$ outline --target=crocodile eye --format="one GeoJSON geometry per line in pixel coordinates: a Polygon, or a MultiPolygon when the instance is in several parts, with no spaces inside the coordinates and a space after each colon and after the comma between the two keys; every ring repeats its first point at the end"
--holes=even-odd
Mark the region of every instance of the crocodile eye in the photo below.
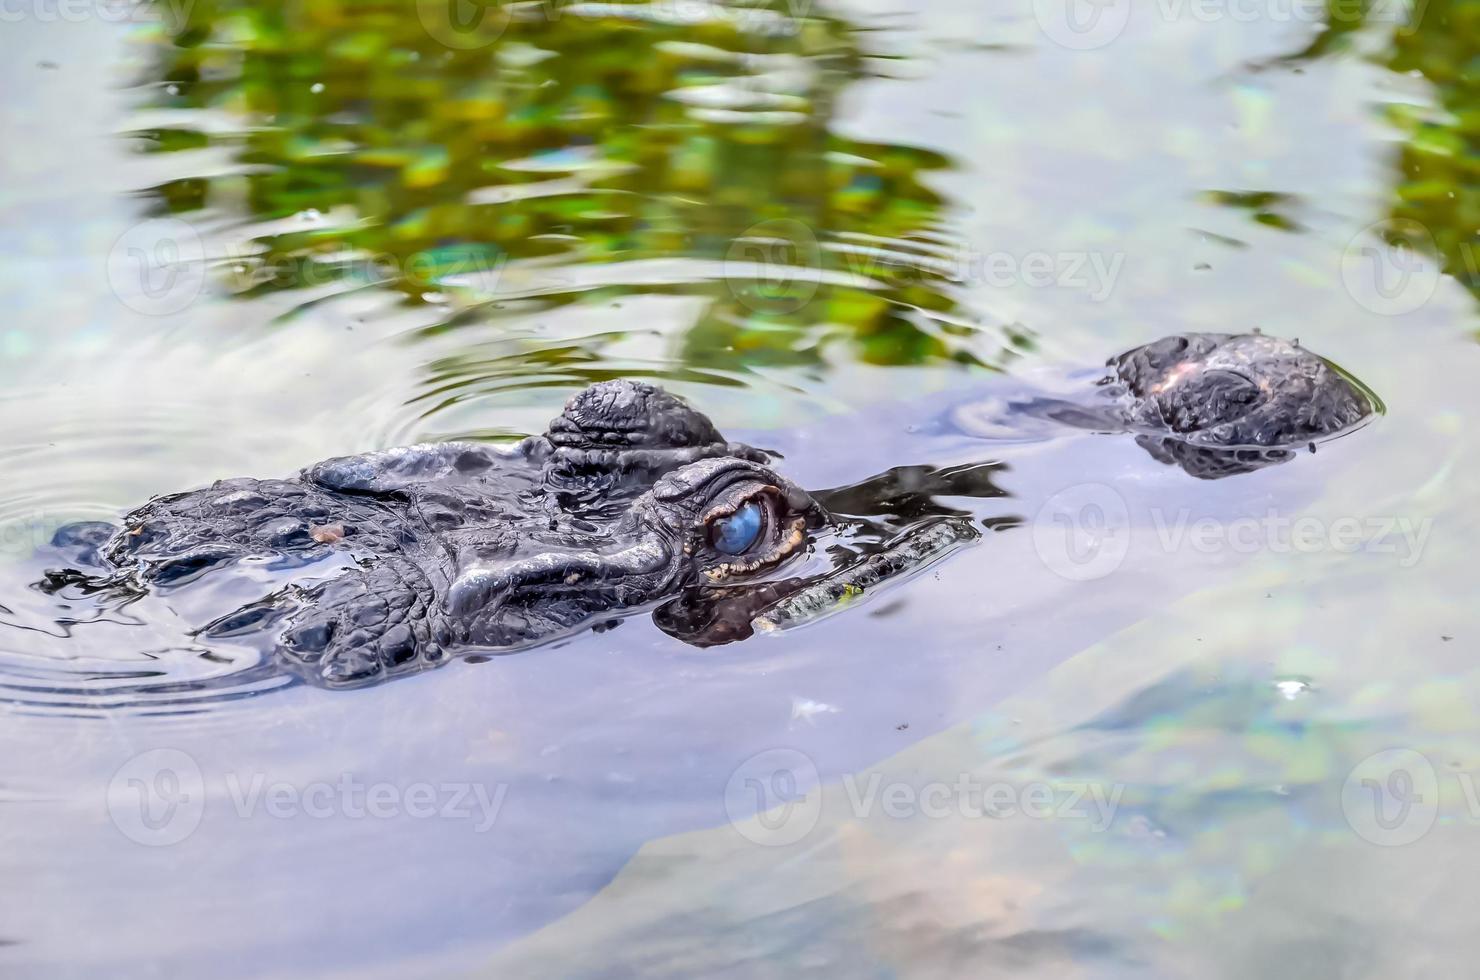
{"type": "Polygon", "coordinates": [[[710,543],[715,550],[725,555],[740,555],[752,547],[760,536],[764,525],[764,513],[760,503],[753,500],[744,504],[732,514],[712,520],[709,529],[710,543]]]}

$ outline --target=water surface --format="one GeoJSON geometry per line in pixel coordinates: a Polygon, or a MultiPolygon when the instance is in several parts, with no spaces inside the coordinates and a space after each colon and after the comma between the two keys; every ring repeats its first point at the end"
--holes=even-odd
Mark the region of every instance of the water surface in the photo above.
{"type": "Polygon", "coordinates": [[[778,975],[822,967],[852,975],[1383,976],[1460,972],[1475,951],[1468,920],[1479,767],[1473,608],[1476,371],[1469,61],[1476,37],[1461,9],[1430,3],[1414,21],[1200,16],[1171,4],[1139,6],[1099,47],[1065,46],[1047,5],[906,3],[565,5],[459,32],[422,5],[197,1],[183,18],[160,6],[134,24],[27,16],[5,26],[6,154],[0,204],[6,320],[0,328],[0,730],[9,749],[0,777],[0,961],[11,976],[211,974],[778,975]],[[504,441],[540,429],[576,387],[619,375],[656,380],[708,411],[727,434],[782,451],[786,473],[814,490],[930,482],[931,468],[970,467],[972,493],[939,489],[937,502],[992,526],[982,543],[877,599],[796,631],[703,650],[667,636],[645,614],[542,650],[338,694],[287,684],[190,635],[187,622],[157,596],[80,623],[33,587],[51,530],[74,519],[112,519],[152,495],[236,475],[280,475],[327,456],[446,437],[504,441]],[[1125,438],[962,431],[952,410],[1085,383],[1105,356],[1173,331],[1257,328],[1324,352],[1383,396],[1388,413],[1369,427],[1288,465],[1211,483],[1159,464],[1125,438]],[[953,785],[962,778],[1007,787],[1079,785],[1116,801],[1107,821],[861,806],[859,787],[953,785]],[[754,776],[781,807],[771,825],[735,787],[754,776]],[[1065,513],[1109,560],[1063,551],[1065,513]],[[432,792],[431,814],[409,804],[414,785],[432,792]],[[396,800],[369,814],[371,785],[396,800]]]}

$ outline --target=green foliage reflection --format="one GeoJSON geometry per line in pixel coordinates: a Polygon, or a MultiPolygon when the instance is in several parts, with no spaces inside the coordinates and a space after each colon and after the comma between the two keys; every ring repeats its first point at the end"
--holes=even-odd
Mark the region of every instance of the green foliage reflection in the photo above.
{"type": "Polygon", "coordinates": [[[241,298],[299,289],[307,302],[354,289],[393,289],[408,303],[448,308],[442,327],[495,322],[506,302],[552,306],[658,293],[702,297],[704,313],[670,337],[686,367],[822,366],[826,347],[842,343],[851,358],[871,363],[981,362],[975,327],[957,307],[950,269],[935,254],[951,247],[942,227],[942,203],[920,178],[949,162],[925,149],[853,141],[832,131],[837,97],[868,65],[850,25],[799,9],[799,0],[745,0],[722,7],[693,0],[641,3],[364,2],[360,0],[199,0],[182,8],[183,23],[152,38],[155,66],[138,138],[144,152],[180,155],[179,176],[147,191],[159,212],[190,217],[215,230],[222,285],[241,298]],[[213,164],[209,172],[192,169],[196,156],[213,164]]]}

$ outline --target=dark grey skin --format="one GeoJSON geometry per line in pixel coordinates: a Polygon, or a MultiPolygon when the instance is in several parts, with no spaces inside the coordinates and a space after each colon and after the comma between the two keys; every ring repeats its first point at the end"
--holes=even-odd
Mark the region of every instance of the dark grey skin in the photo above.
{"type": "Polygon", "coordinates": [[[1008,405],[1005,428],[1012,429],[1012,416],[1027,416],[1094,431],[1134,433],[1138,444],[1159,461],[1177,466],[1198,479],[1218,479],[1292,460],[1298,452],[1355,429],[1382,409],[1377,399],[1322,358],[1295,343],[1257,333],[1241,334],[1192,333],[1168,337],[1111,358],[1094,392],[1083,399],[1038,398],[1008,405]]]}
{"type": "MultiPolygon", "coordinates": [[[[258,596],[201,630],[206,637],[266,639],[278,664],[318,685],[347,688],[425,669],[462,652],[513,652],[663,601],[659,626],[699,646],[749,637],[753,618],[783,601],[800,610],[833,593],[839,565],[866,560],[901,571],[946,553],[931,541],[974,541],[978,532],[957,527],[946,535],[938,522],[970,519],[935,502],[935,496],[997,497],[992,464],[900,470],[815,498],[768,467],[766,453],[725,440],[705,416],[651,385],[617,379],[573,395],[545,433],[507,449],[462,443],[427,445],[328,460],[286,480],[239,479],[156,499],[113,525],[74,525],[59,532],[55,543],[103,573],[53,572],[51,588],[170,590],[251,562],[317,574],[317,579],[258,596]],[[832,573],[781,580],[771,574],[810,550],[823,530],[832,535],[832,573]],[[743,511],[756,521],[757,532],[740,547],[721,533],[743,511]],[[335,557],[345,565],[329,578],[324,570],[335,557]]],[[[1110,359],[1106,376],[1083,403],[1044,398],[1016,406],[1020,416],[1134,434],[1148,452],[1201,478],[1227,476],[1291,458],[1297,449],[1350,430],[1377,410],[1375,399],[1314,354],[1286,341],[1256,335],[1190,334],[1161,340],[1110,359]]]]}
{"type": "Polygon", "coordinates": [[[708,419],[661,390],[641,383],[611,380],[574,395],[546,433],[508,450],[470,444],[428,445],[329,460],[286,480],[235,479],[154,500],[124,518],[121,529],[95,524],[63,528],[55,542],[110,570],[106,581],[93,576],[92,587],[175,589],[249,559],[281,568],[312,568],[339,554],[353,563],[327,581],[279,590],[203,628],[207,638],[273,635],[279,662],[314,683],[333,687],[356,686],[434,666],[460,650],[507,652],[562,635],[609,614],[652,603],[688,587],[759,576],[806,547],[809,531],[827,519],[812,497],[764,465],[764,453],[722,440],[708,419]],[[710,540],[710,527],[747,503],[759,507],[764,519],[755,541],[741,553],[721,553],[710,540]]]}
{"type": "Polygon", "coordinates": [[[1341,434],[1368,420],[1379,407],[1374,398],[1332,367],[1326,360],[1294,343],[1262,335],[1191,334],[1159,341],[1110,360],[1106,389],[1126,400],[1126,417],[1140,444],[1159,460],[1178,465],[1194,477],[1214,479],[1293,459],[1294,452],[1341,434]]]}
{"type": "Polygon", "coordinates": [[[549,503],[570,509],[606,509],[630,499],[631,491],[646,489],[660,476],[680,466],[703,459],[726,456],[766,463],[766,453],[724,439],[708,418],[660,388],[641,382],[614,380],[595,384],[572,396],[543,435],[531,437],[509,449],[459,442],[415,446],[328,460],[310,468],[304,476],[318,486],[350,493],[388,494],[412,487],[496,480],[527,489],[538,484],[547,494],[549,503]]]}

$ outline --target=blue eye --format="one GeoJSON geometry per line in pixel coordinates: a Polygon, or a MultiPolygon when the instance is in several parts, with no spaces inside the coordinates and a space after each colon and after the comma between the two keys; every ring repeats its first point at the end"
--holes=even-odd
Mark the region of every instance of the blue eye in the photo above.
{"type": "Polygon", "coordinates": [[[748,550],[756,541],[762,531],[763,517],[761,505],[751,500],[730,515],[714,520],[710,528],[710,541],[715,550],[728,555],[739,555],[748,550]]]}

